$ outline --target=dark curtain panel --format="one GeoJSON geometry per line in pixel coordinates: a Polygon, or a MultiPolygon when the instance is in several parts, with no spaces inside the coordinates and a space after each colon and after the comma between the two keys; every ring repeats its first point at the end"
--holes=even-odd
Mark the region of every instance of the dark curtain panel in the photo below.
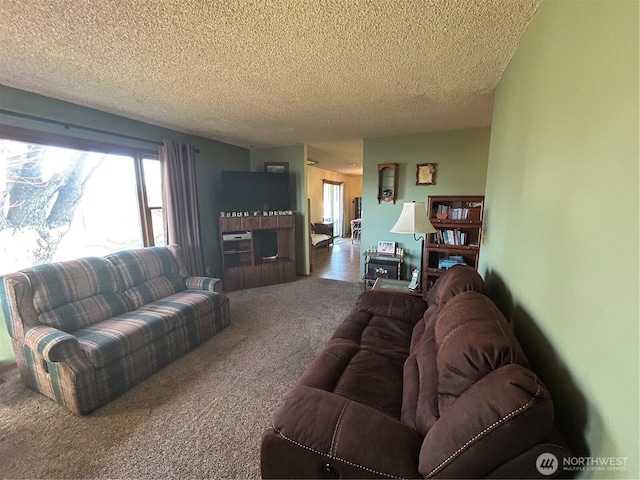
{"type": "Polygon", "coordinates": [[[172,244],[178,244],[181,248],[183,261],[190,275],[195,276],[204,276],[204,268],[198,212],[195,165],[195,147],[167,140],[164,140],[164,144],[159,147],[159,154],[162,166],[163,186],[163,203],[167,233],[167,243],[172,244]]]}

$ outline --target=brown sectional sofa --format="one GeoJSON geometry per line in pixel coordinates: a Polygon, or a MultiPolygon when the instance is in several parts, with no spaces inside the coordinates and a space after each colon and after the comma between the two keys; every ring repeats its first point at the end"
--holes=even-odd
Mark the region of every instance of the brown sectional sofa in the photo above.
{"type": "Polygon", "coordinates": [[[552,476],[539,473],[536,463],[542,453],[552,453],[559,463],[568,452],[555,429],[553,403],[545,386],[528,367],[527,359],[510,327],[498,309],[484,293],[485,287],[481,277],[470,267],[456,266],[440,278],[426,299],[384,292],[368,291],[361,294],[354,308],[336,330],[326,346],[283,400],[273,417],[273,424],[263,435],[261,449],[262,478],[531,478],[552,476]]]}

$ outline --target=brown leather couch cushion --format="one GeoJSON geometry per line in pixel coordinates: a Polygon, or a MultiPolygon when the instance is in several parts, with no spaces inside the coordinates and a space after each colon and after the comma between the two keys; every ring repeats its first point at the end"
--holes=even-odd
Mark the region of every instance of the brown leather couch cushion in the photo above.
{"type": "Polygon", "coordinates": [[[440,277],[427,296],[428,307],[423,316],[422,320],[417,323],[413,330],[409,356],[404,367],[404,385],[401,417],[403,422],[417,430],[421,435],[425,435],[439,417],[438,394],[438,375],[436,361],[436,349],[434,339],[434,325],[439,313],[455,296],[468,291],[485,292],[485,283],[477,272],[471,267],[460,265],[449,269],[440,277]]]}
{"type": "Polygon", "coordinates": [[[428,478],[480,478],[487,475],[503,463],[544,439],[552,432],[554,416],[553,404],[545,387],[534,373],[520,365],[512,364],[497,369],[474,384],[457,399],[426,435],[420,453],[419,473],[428,478]]]}
{"type": "Polygon", "coordinates": [[[438,378],[435,360],[434,320],[427,321],[426,316],[415,326],[411,348],[411,352],[404,366],[404,384],[401,420],[416,429],[423,437],[439,417],[438,407],[437,384],[438,378]]]}
{"type": "Polygon", "coordinates": [[[361,294],[354,309],[337,328],[324,350],[317,356],[301,377],[300,384],[324,390],[358,402],[375,409],[397,420],[401,418],[403,384],[403,367],[408,355],[414,325],[420,319],[426,305],[421,298],[370,291],[361,294]],[[398,317],[383,316],[387,313],[398,317]]]}
{"type": "Polygon", "coordinates": [[[403,381],[403,363],[394,361],[378,353],[366,350],[351,342],[343,341],[331,341],[306,370],[300,379],[299,384],[324,390],[358,402],[376,409],[395,419],[400,419],[403,381]]]}
{"type": "Polygon", "coordinates": [[[427,306],[422,298],[413,296],[401,295],[394,293],[375,291],[364,291],[357,300],[355,309],[373,315],[393,318],[395,320],[408,323],[413,327],[422,316],[427,306]]]}
{"type": "Polygon", "coordinates": [[[528,367],[527,359],[510,326],[490,299],[484,295],[473,291],[468,291],[457,295],[449,301],[441,311],[436,321],[434,332],[436,351],[436,363],[438,374],[438,401],[440,416],[445,415],[447,408],[462,394],[475,383],[501,366],[515,363],[528,367]]]}
{"type": "Polygon", "coordinates": [[[455,265],[446,271],[436,282],[427,294],[426,300],[429,305],[436,304],[441,309],[450,300],[458,294],[467,291],[475,291],[481,293],[486,293],[486,287],[482,278],[475,269],[466,265],[455,265]]]}

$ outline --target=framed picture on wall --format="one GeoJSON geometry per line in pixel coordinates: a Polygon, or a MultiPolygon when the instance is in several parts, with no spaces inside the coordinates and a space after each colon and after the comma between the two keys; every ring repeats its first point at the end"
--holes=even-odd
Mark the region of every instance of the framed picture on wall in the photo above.
{"type": "Polygon", "coordinates": [[[264,162],[264,171],[268,173],[287,173],[289,169],[289,162],[264,162]]]}
{"type": "Polygon", "coordinates": [[[418,164],[416,174],[416,185],[434,185],[436,182],[436,174],[437,164],[433,163],[425,163],[423,164],[418,164]]]}
{"type": "Polygon", "coordinates": [[[395,252],[395,242],[387,241],[378,241],[377,253],[382,254],[392,254],[392,256],[395,252]]]}

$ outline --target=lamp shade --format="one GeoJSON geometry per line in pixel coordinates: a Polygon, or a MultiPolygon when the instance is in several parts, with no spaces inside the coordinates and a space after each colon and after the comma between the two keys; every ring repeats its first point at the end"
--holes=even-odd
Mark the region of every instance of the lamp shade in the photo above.
{"type": "Polygon", "coordinates": [[[390,231],[394,233],[416,234],[417,233],[434,233],[436,230],[431,223],[428,216],[425,203],[423,202],[413,202],[409,203],[404,203],[402,211],[396,223],[390,231]]]}

